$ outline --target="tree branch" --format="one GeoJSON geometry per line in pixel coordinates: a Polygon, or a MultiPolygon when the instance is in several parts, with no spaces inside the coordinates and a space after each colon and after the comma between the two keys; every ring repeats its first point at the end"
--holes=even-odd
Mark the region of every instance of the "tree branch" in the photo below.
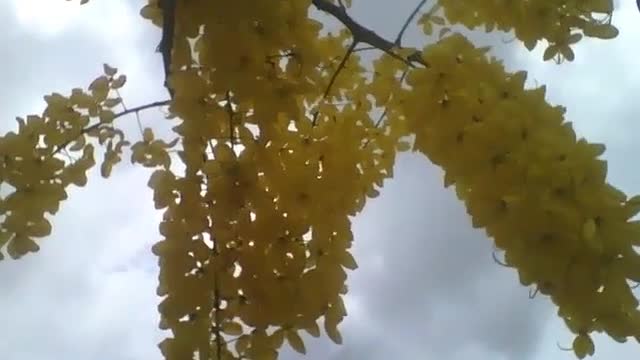
{"type": "MultiPolygon", "coordinates": [[[[336,80],[339,73],[345,66],[348,59],[354,51],[354,50],[357,45],[357,41],[354,40],[349,47],[346,52],[342,59],[337,68],[334,72],[329,82],[327,87],[324,92],[322,97],[321,102],[325,100],[328,96],[330,92],[332,87],[336,80]]],[[[317,125],[317,120],[319,115],[319,111],[316,111],[313,117],[312,123],[313,127],[317,125]]]]}
{"type": "Polygon", "coordinates": [[[400,47],[401,45],[402,38],[408,27],[419,11],[425,4],[427,0],[421,0],[418,5],[417,5],[409,16],[404,23],[395,40],[394,43],[396,46],[400,47]]]}
{"type": "Polygon", "coordinates": [[[377,48],[391,56],[406,63],[410,66],[415,66],[415,64],[420,64],[426,67],[429,67],[428,63],[423,59],[420,52],[416,49],[406,58],[399,55],[393,50],[400,48],[395,43],[384,38],[373,31],[363,26],[354,20],[346,11],[338,5],[333,4],[327,0],[312,0],[313,5],[319,10],[327,13],[333,16],[349,29],[353,36],[355,42],[368,44],[377,48]]]}
{"type": "Polygon", "coordinates": [[[162,54],[165,77],[164,85],[167,89],[172,99],[174,97],[174,93],[168,83],[168,79],[170,75],[175,28],[175,18],[176,0],[160,0],[158,4],[162,11],[163,15],[162,37],[158,49],[162,54]]]}
{"type": "MultiPolygon", "coordinates": [[[[156,107],[169,105],[171,102],[171,100],[165,100],[161,101],[158,101],[136,107],[128,109],[114,115],[113,121],[120,117],[133,113],[137,113],[147,109],[156,107]]],[[[68,140],[61,144],[57,146],[55,150],[53,151],[52,156],[58,153],[77,138],[79,136],[83,135],[92,131],[99,128],[100,126],[106,124],[100,122],[82,129],[79,135],[72,139],[68,140]]]]}
{"type": "Polygon", "coordinates": [[[130,108],[126,110],[116,114],[115,113],[114,120],[118,118],[129,114],[134,113],[156,107],[165,106],[170,104],[172,100],[168,99],[166,100],[158,101],[139,106],[138,107],[130,108]]]}

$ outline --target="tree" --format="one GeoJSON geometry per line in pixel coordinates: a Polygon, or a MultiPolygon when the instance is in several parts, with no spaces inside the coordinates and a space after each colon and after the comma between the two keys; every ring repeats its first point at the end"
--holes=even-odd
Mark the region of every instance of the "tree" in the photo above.
{"type": "Polygon", "coordinates": [[[320,337],[319,319],[328,337],[337,343],[343,342],[338,327],[346,312],[341,296],[346,293],[346,270],[358,267],[349,250],[352,240],[350,217],[356,215],[392,175],[396,152],[414,150],[445,169],[445,186],[453,186],[468,210],[474,227],[483,228],[504,253],[503,265],[517,269],[522,284],[550,297],[569,329],[576,334],[572,349],[580,359],[595,353],[590,333],[603,331],[617,341],[640,340],[640,312],[631,281],[640,281],[640,224],[633,218],[640,210],[640,197],[629,197],[606,182],[606,162],[599,158],[605,147],[578,138],[564,116],[564,108],[546,103],[544,87],[525,88],[526,72],[507,73],[499,61],[454,30],[453,25],[511,32],[530,49],[546,42],[544,60],[573,61],[572,45],[587,37],[613,39],[619,31],[611,24],[613,0],[520,2],[477,0],[438,0],[425,11],[427,0],[421,0],[394,40],[385,38],[349,16],[350,1],[311,0],[273,1],[150,0],[140,15],[163,29],[160,45],[169,99],[116,112],[126,77],[110,66],[85,89],[72,89],[69,95],[53,93],[44,97],[47,107],[42,114],[17,118],[18,130],[0,137],[0,216],[0,245],[13,260],[39,249],[37,240],[51,234],[51,216],[56,213],[70,185],[86,186],[88,171],[100,163],[100,173],[106,179],[127,151],[132,162],[152,169],[148,185],[154,191],[154,207],[165,212],[158,229],[163,238],[152,248],[160,263],[159,286],[161,326],[174,334],[159,345],[166,359],[248,359],[275,359],[285,339],[297,352],[306,352],[300,331],[320,337]],[[145,109],[167,105],[176,138],[157,139],[152,128],[144,128],[142,140],[132,144],[115,121],[145,109]],[[432,42],[420,50],[401,44],[406,27],[417,21],[432,42]],[[309,14],[312,8],[336,19],[344,26],[338,33],[322,33],[322,23],[309,14]],[[365,50],[380,54],[370,65],[363,62],[359,54],[365,50]],[[94,158],[97,148],[103,153],[100,162],[94,158]]]}

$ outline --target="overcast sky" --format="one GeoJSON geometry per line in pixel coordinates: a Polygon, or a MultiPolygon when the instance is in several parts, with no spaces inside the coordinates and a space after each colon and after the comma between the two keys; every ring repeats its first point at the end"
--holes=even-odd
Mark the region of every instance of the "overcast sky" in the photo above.
{"type": "MultiPolygon", "coordinates": [[[[308,360],[370,359],[515,360],[575,359],[572,353],[560,351],[555,343],[570,347],[572,337],[555,314],[555,308],[544,297],[528,298],[528,290],[519,284],[516,273],[493,263],[491,241],[481,232],[472,229],[464,208],[451,191],[442,188],[442,173],[419,155],[404,155],[398,159],[394,179],[386,183],[382,196],[372,201],[355,221],[355,255],[361,268],[349,275],[348,315],[341,327],[345,344],[337,347],[325,338],[308,342],[308,360]]],[[[157,329],[156,260],[148,249],[159,237],[156,228],[161,215],[153,210],[151,190],[145,187],[149,171],[125,163],[117,168],[108,182],[93,174],[86,188],[74,188],[54,220],[54,234],[40,243],[41,251],[17,261],[0,262],[0,355],[7,360],[75,359],[110,360],[161,360],[156,344],[165,336],[157,329]]],[[[128,75],[129,81],[123,92],[126,105],[133,106],[165,98],[160,58],[154,51],[160,32],[137,15],[143,0],[93,0],[86,6],[61,0],[1,0],[0,5],[0,55],[3,63],[0,69],[0,134],[14,128],[13,118],[42,111],[42,95],[55,91],[66,93],[73,87],[85,86],[101,72],[105,61],[128,75]]],[[[640,16],[632,0],[622,0],[613,20],[622,32],[614,41],[585,40],[576,47],[576,61],[560,65],[542,62],[542,48],[530,53],[515,41],[496,50],[511,70],[528,69],[532,81],[547,85],[549,101],[568,106],[568,116],[581,136],[608,145],[609,180],[631,195],[640,193],[640,174],[633,159],[640,149],[639,135],[640,52],[640,16]]],[[[393,37],[417,0],[355,0],[354,16],[383,35],[393,37]]],[[[604,337],[596,337],[596,359],[637,359],[640,347],[635,341],[622,345],[604,337]]],[[[141,116],[145,126],[167,125],[159,111],[150,110],[141,116]]],[[[135,138],[136,128],[133,117],[120,122],[135,138]]],[[[419,45],[424,40],[413,30],[404,43],[419,45]]],[[[291,360],[303,358],[285,349],[281,359],[291,360]]],[[[496,42],[496,38],[473,35],[480,42],[496,42]]]]}

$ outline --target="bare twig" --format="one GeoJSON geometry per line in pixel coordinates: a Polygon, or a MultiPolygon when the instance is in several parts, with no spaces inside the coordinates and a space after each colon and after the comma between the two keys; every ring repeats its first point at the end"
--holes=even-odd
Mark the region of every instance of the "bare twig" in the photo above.
{"type": "MultiPolygon", "coordinates": [[[[418,50],[413,51],[410,55],[405,58],[397,54],[396,51],[399,47],[399,40],[392,42],[383,38],[371,30],[361,25],[352,18],[347,12],[341,1],[336,5],[325,0],[312,0],[313,4],[320,10],[329,13],[345,25],[349,30],[353,36],[353,40],[337,69],[333,74],[325,91],[321,101],[326,99],[338,75],[345,65],[349,57],[353,52],[374,49],[379,49],[391,56],[403,62],[412,67],[418,63],[428,68],[428,64],[424,60],[418,50]],[[372,46],[356,50],[356,46],[360,43],[364,43],[372,46]]],[[[397,38],[401,38],[408,25],[413,19],[427,0],[422,0],[406,21],[397,38]]],[[[315,126],[320,112],[316,111],[313,116],[312,124],[315,126]]],[[[381,122],[387,111],[385,111],[377,123],[381,122]]]]}
{"type": "MultiPolygon", "coordinates": [[[[348,59],[353,52],[358,42],[354,39],[353,41],[347,50],[336,70],[334,72],[323,94],[321,102],[327,98],[336,79],[341,70],[344,68],[348,59]]],[[[315,127],[317,123],[317,119],[319,115],[319,111],[316,111],[313,118],[312,123],[315,127]]]]}
{"type": "Polygon", "coordinates": [[[169,86],[168,81],[170,75],[175,28],[175,18],[176,0],[160,0],[159,5],[163,14],[163,20],[162,37],[158,49],[162,54],[165,76],[165,80],[164,85],[167,89],[172,99],[174,96],[174,90],[169,86]]]}
{"type": "Polygon", "coordinates": [[[339,73],[345,66],[350,56],[353,52],[357,44],[357,42],[354,38],[354,40],[349,47],[333,75],[329,82],[329,83],[323,95],[323,98],[326,98],[329,94],[332,87],[339,73]]]}
{"type": "Polygon", "coordinates": [[[405,57],[397,54],[398,47],[395,43],[384,38],[373,31],[363,26],[357,22],[347,13],[345,9],[326,0],[312,0],[313,5],[320,10],[330,14],[346,26],[352,34],[355,41],[359,43],[364,43],[375,47],[386,53],[394,58],[404,62],[408,65],[414,67],[417,63],[429,68],[428,63],[423,59],[420,51],[413,48],[411,54],[405,57]]]}
{"type": "Polygon", "coordinates": [[[404,23],[395,40],[394,43],[396,46],[400,47],[401,45],[402,38],[408,27],[422,7],[424,6],[427,1],[428,0],[421,0],[418,5],[417,5],[409,16],[404,23]]]}
{"type": "MultiPolygon", "coordinates": [[[[144,130],[143,129],[139,114],[138,112],[135,112],[136,120],[139,130],[141,138],[142,137],[143,137],[144,130]]],[[[121,104],[124,110],[124,111],[128,111],[128,109],[125,103],[123,98],[120,93],[118,89],[115,89],[115,91],[117,95],[121,100],[121,104]]]]}
{"type": "Polygon", "coordinates": [[[372,50],[376,50],[377,48],[373,46],[367,46],[365,47],[354,49],[354,52],[358,52],[372,50]]]}
{"type": "Polygon", "coordinates": [[[225,105],[225,109],[228,115],[229,119],[229,133],[230,145],[233,149],[235,146],[236,141],[235,138],[235,126],[233,122],[233,119],[235,115],[235,113],[231,104],[231,96],[229,91],[226,92],[225,101],[226,99],[225,105]]]}
{"type": "Polygon", "coordinates": [[[496,251],[493,251],[492,254],[493,261],[498,264],[504,267],[512,267],[505,263],[507,262],[502,261],[497,258],[496,251]]]}
{"type": "Polygon", "coordinates": [[[562,351],[573,351],[573,348],[571,347],[567,347],[561,346],[559,342],[557,342],[557,347],[562,351]]]}

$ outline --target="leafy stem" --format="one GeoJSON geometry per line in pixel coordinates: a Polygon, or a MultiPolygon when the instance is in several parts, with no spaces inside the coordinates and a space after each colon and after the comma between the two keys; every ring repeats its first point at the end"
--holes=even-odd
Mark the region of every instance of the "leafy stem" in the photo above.
{"type": "MultiPolygon", "coordinates": [[[[138,112],[152,108],[169,105],[172,100],[163,100],[150,103],[136,107],[127,109],[114,115],[113,120],[115,120],[126,115],[133,113],[138,114],[138,112]]],[[[55,155],[58,153],[76,139],[81,136],[99,128],[99,127],[105,123],[99,122],[95,124],[82,129],[80,133],[76,137],[72,138],[57,146],[51,155],[55,155]]]]}

